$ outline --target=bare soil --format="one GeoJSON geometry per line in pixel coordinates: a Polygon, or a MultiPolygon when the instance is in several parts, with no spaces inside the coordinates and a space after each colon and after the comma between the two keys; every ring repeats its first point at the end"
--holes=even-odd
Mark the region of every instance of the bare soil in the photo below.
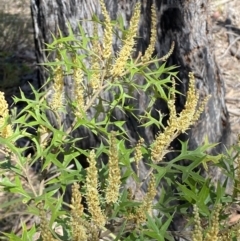
{"type": "Polygon", "coordinates": [[[240,41],[240,4],[239,0],[231,0],[225,1],[221,0],[216,1],[212,1],[211,7],[212,27],[214,48],[214,52],[216,57],[217,62],[221,70],[225,85],[226,89],[226,94],[225,98],[230,117],[231,126],[233,138],[236,140],[237,135],[240,134],[240,41]],[[232,23],[230,25],[228,20],[232,23]],[[230,37],[233,40],[229,40],[230,37]]]}

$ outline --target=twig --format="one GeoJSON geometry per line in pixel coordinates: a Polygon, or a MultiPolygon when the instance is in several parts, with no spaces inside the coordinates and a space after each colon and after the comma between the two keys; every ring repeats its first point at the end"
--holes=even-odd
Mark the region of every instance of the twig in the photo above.
{"type": "Polygon", "coordinates": [[[240,116],[240,111],[237,109],[230,109],[227,111],[231,114],[235,115],[240,116]]]}
{"type": "Polygon", "coordinates": [[[233,39],[235,40],[231,43],[230,43],[228,47],[224,53],[224,54],[219,57],[220,58],[224,58],[228,52],[230,49],[231,51],[231,49],[235,43],[239,40],[240,40],[240,37],[235,38],[237,39],[233,39]]]}
{"type": "Polygon", "coordinates": [[[231,102],[232,101],[240,101],[240,98],[227,97],[224,99],[231,102]]]}

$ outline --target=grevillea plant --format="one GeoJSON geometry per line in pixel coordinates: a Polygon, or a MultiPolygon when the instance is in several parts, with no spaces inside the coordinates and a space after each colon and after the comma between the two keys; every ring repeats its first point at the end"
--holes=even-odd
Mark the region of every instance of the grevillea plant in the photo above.
{"type": "MultiPolygon", "coordinates": [[[[12,240],[38,240],[48,241],[55,240],[70,240],[75,241],[100,240],[174,240],[173,236],[192,237],[193,240],[209,240],[208,237],[219,237],[221,227],[219,202],[223,205],[233,202],[238,198],[225,194],[226,184],[214,186],[207,177],[203,178],[197,170],[201,164],[207,169],[209,162],[225,170],[228,179],[234,179],[234,163],[231,152],[227,168],[222,155],[212,156],[206,153],[215,145],[208,142],[194,150],[188,150],[186,142],[182,142],[182,148],[177,157],[168,162],[164,162],[165,155],[170,152],[170,144],[179,134],[187,131],[198,119],[205,106],[207,99],[199,103],[199,94],[196,92],[194,74],[189,72],[189,85],[184,109],[178,115],[175,108],[175,81],[177,74],[175,67],[166,67],[166,61],[173,51],[174,42],[167,55],[159,58],[153,55],[157,35],[156,28],[157,20],[154,4],[152,8],[152,22],[150,43],[144,55],[133,52],[138,34],[138,23],[140,16],[140,3],[136,4],[129,28],[125,33],[121,48],[115,57],[112,48],[112,41],[115,28],[121,28],[121,21],[112,23],[103,1],[100,1],[105,22],[93,21],[94,29],[91,37],[86,35],[83,28],[79,24],[80,38],[75,37],[69,26],[69,36],[57,38],[47,46],[48,51],[57,51],[55,62],[44,63],[50,70],[50,88],[40,92],[32,88],[35,99],[27,99],[22,91],[20,97],[14,97],[15,103],[24,102],[26,106],[17,114],[10,114],[2,92],[0,98],[0,141],[5,159],[0,162],[2,192],[7,195],[14,194],[15,202],[5,203],[0,208],[14,207],[17,211],[17,205],[23,205],[22,218],[29,216],[33,219],[39,216],[39,221],[28,223],[23,221],[19,232],[5,232],[4,236],[12,240]],[[129,145],[129,135],[124,127],[125,121],[112,120],[111,116],[115,108],[124,113],[132,113],[138,124],[145,128],[155,126],[161,130],[150,144],[140,137],[134,145],[129,145]],[[89,132],[101,137],[102,142],[90,150],[81,149],[77,144],[83,137],[75,138],[72,134],[76,128],[84,128],[89,132]],[[166,126],[163,126],[161,112],[159,120],[151,116],[155,101],[160,98],[166,102],[169,109],[169,118],[166,126]],[[173,232],[168,229],[175,214],[181,214],[188,222],[185,226],[194,226],[193,232],[173,232]],[[134,93],[149,92],[149,101],[144,114],[135,116],[134,93]],[[64,93],[64,79],[68,75],[74,80],[71,98],[64,93]],[[60,115],[67,111],[73,115],[74,119],[70,128],[66,129],[60,115]],[[141,162],[145,162],[148,167],[148,171],[143,179],[140,175],[141,162]],[[71,187],[71,199],[65,203],[63,198],[69,184],[71,187]],[[200,220],[210,216],[209,229],[201,227],[200,220]],[[30,140],[31,146],[20,147],[17,142],[23,138],[30,140]],[[79,156],[87,157],[88,167],[83,169],[79,156]],[[135,189],[127,188],[126,183],[130,178],[136,185],[135,189]],[[56,122],[53,126],[48,118],[49,112],[55,116],[56,122]],[[35,180],[30,169],[39,165],[35,180]],[[103,38],[99,39],[98,28],[104,26],[103,38]],[[111,102],[103,97],[107,93],[113,96],[111,102]],[[186,167],[180,164],[180,160],[190,160],[186,167]],[[89,109],[95,110],[96,115],[89,116],[89,109]],[[208,207],[215,206],[216,208],[212,215],[208,207]],[[141,192],[144,184],[148,187],[145,193],[141,192]],[[145,79],[142,84],[137,83],[139,78],[145,79]],[[176,202],[185,204],[176,206],[171,204],[176,202]],[[34,149],[30,154],[26,154],[30,148],[34,149]],[[194,204],[193,215],[189,214],[194,204]],[[107,157],[106,163],[103,156],[107,157]]],[[[237,182],[234,190],[239,190],[237,182]]]]}

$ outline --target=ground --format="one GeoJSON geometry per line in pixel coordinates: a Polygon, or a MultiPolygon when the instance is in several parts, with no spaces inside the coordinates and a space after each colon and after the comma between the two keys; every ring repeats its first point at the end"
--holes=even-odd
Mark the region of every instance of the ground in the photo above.
{"type": "Polygon", "coordinates": [[[240,38],[240,7],[239,0],[223,1],[217,0],[219,1],[212,1],[211,8],[212,29],[213,35],[213,50],[218,64],[222,73],[226,89],[226,94],[225,98],[227,106],[230,116],[231,127],[232,131],[233,139],[236,139],[236,137],[240,131],[240,64],[240,46],[239,42],[240,38]],[[228,24],[224,22],[230,17],[233,26],[235,31],[228,30],[228,24]],[[233,40],[229,41],[230,34],[233,40]]]}
{"type": "MultiPolygon", "coordinates": [[[[37,84],[33,37],[33,31],[31,27],[31,19],[29,5],[29,1],[25,0],[1,0],[0,5],[0,90],[5,92],[8,102],[11,103],[11,97],[19,93],[19,85],[28,94],[30,91],[27,83],[29,82],[36,86],[37,84]]],[[[226,94],[225,98],[230,117],[233,139],[236,139],[237,134],[240,133],[240,56],[240,49],[238,45],[240,38],[240,7],[239,0],[209,0],[210,4],[209,8],[210,18],[210,23],[212,34],[213,52],[222,73],[226,89],[226,94]],[[232,22],[230,27],[226,21],[229,17],[232,22]]],[[[3,231],[3,225],[9,225],[9,220],[17,220],[19,225],[20,220],[15,218],[17,209],[11,210],[1,209],[0,205],[0,231],[3,231]]],[[[6,202],[5,196],[2,196],[0,191],[0,203],[6,202]]],[[[14,227],[17,233],[17,225],[14,223],[14,227]]]]}

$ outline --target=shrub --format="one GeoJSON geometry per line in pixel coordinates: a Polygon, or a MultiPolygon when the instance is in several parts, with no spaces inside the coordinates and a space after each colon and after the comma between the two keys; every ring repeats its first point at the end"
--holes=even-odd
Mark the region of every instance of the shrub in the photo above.
{"type": "MultiPolygon", "coordinates": [[[[11,240],[35,240],[38,233],[43,241],[56,240],[174,240],[173,236],[190,236],[194,240],[219,240],[230,236],[234,239],[238,234],[231,228],[226,231],[223,227],[225,216],[220,214],[223,206],[226,207],[237,200],[239,183],[235,181],[234,195],[228,195],[225,191],[228,180],[235,180],[234,163],[238,156],[233,156],[233,149],[228,151],[227,155],[212,156],[207,152],[216,145],[209,143],[206,138],[205,143],[194,150],[188,150],[188,142],[181,142],[182,147],[178,156],[166,163],[164,159],[166,154],[172,151],[169,147],[171,142],[181,133],[186,132],[199,117],[207,100],[199,103],[199,96],[196,92],[193,73],[189,73],[189,88],[187,93],[185,109],[178,115],[175,109],[175,80],[177,76],[176,67],[167,67],[165,62],[174,49],[174,43],[166,56],[159,58],[152,56],[156,39],[156,11],[152,7],[152,34],[149,46],[143,57],[140,52],[136,58],[132,57],[137,32],[141,5],[137,4],[128,30],[123,40],[123,45],[116,58],[112,51],[112,35],[116,27],[121,28],[121,21],[113,26],[102,0],[100,1],[105,21],[101,22],[95,18],[93,35],[89,37],[84,34],[83,28],[79,25],[81,39],[76,39],[69,26],[69,33],[67,37],[54,38],[53,42],[47,46],[47,51],[57,51],[56,61],[44,64],[53,71],[49,80],[53,88],[40,92],[32,88],[35,98],[30,101],[21,91],[21,98],[14,97],[15,103],[25,102],[26,106],[16,115],[10,115],[2,93],[0,100],[1,141],[5,158],[1,163],[1,184],[4,192],[16,194],[18,198],[15,202],[23,203],[27,209],[23,215],[29,213],[40,218],[40,222],[29,226],[23,222],[20,236],[15,233],[3,233],[11,240]],[[162,130],[150,144],[145,142],[140,136],[134,146],[129,145],[129,134],[125,128],[125,122],[110,117],[115,109],[125,113],[131,113],[139,125],[145,128],[155,126],[162,130]],[[84,128],[90,132],[101,137],[101,143],[90,150],[81,149],[77,144],[78,141],[88,141],[85,136],[75,138],[71,135],[76,128],[84,128]],[[199,167],[203,166],[207,172],[209,163],[221,169],[226,174],[226,180],[214,186],[210,178],[201,176],[199,167]],[[162,125],[163,114],[159,113],[159,120],[151,116],[155,101],[160,98],[166,102],[170,111],[167,126],[162,125]],[[169,226],[175,214],[181,214],[187,218],[186,228],[193,228],[193,232],[169,232],[169,226]],[[149,102],[145,112],[139,115],[134,104],[136,93],[149,92],[149,102]],[[72,95],[74,99],[67,98],[63,91],[63,78],[70,75],[74,77],[75,83],[72,95]],[[71,127],[65,131],[60,114],[66,110],[76,117],[71,127]],[[34,151],[31,155],[25,156],[30,147],[20,147],[16,144],[23,138],[31,140],[34,151]],[[36,164],[40,165],[37,185],[28,171],[36,164]],[[64,203],[63,197],[68,185],[72,188],[71,203],[64,203]],[[143,179],[139,172],[143,161],[148,167],[148,172],[143,179]],[[98,39],[97,29],[101,23],[105,26],[103,39],[98,39]],[[46,114],[55,114],[57,125],[51,125],[46,114]],[[79,161],[80,156],[87,157],[88,167],[84,169],[79,161]],[[127,188],[126,184],[130,177],[136,188],[127,188]],[[109,101],[104,97],[106,93],[111,93],[113,99],[109,101]],[[181,165],[180,160],[189,160],[185,167],[181,165]],[[201,221],[209,219],[206,226],[201,226],[201,221]],[[95,113],[93,117],[89,117],[90,108],[95,113]],[[90,61],[91,67],[87,66],[86,58],[90,61]],[[147,185],[147,191],[143,192],[143,185],[147,185]],[[139,84],[139,78],[144,78],[144,82],[139,84]]],[[[2,207],[9,207],[13,203],[4,203],[2,207]]],[[[235,148],[239,153],[239,147],[235,148]]]]}

